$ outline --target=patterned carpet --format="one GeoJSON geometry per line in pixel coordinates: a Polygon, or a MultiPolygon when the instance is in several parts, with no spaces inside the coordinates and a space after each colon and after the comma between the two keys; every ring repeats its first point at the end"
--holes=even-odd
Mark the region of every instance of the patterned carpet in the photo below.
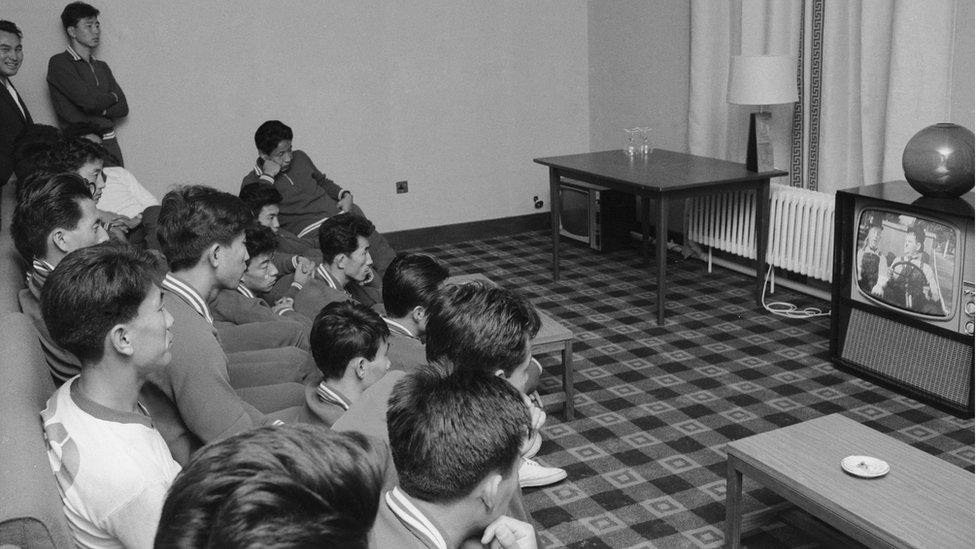
{"type": "MultiPolygon", "coordinates": [[[[566,468],[570,478],[557,485],[525,491],[526,503],[547,547],[711,548],[723,546],[726,442],[837,412],[972,472],[974,468],[974,421],[958,419],[833,368],[828,359],[828,318],[794,321],[769,314],[756,305],[752,295],[753,279],[719,268],[709,275],[703,262],[669,255],[666,326],[655,324],[656,286],[634,249],[600,255],[574,243],[563,243],[562,281],[552,283],[547,231],[422,249],[450,264],[453,274],[481,272],[505,286],[518,289],[544,311],[575,332],[576,419],[565,423],[560,413],[549,414],[539,458],[543,463],[566,468]]],[[[776,519],[744,538],[744,547],[828,547],[825,541],[776,519]]],[[[782,500],[745,477],[743,512],[758,511],[782,500]]],[[[539,357],[546,369],[540,393],[560,391],[558,353],[539,357]]],[[[776,299],[828,309],[830,304],[778,289],[776,299]]]]}

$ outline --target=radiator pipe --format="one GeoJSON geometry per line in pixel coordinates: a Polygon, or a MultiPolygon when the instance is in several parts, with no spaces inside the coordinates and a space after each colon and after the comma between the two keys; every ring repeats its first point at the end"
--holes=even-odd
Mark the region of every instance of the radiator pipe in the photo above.
{"type": "MultiPolygon", "coordinates": [[[[777,280],[777,284],[804,294],[830,302],[831,298],[831,293],[800,283],[781,277],[777,280]]],[[[734,262],[717,257],[711,257],[707,259],[699,257],[697,259],[749,276],[756,276],[755,268],[751,267],[747,267],[734,262]]],[[[708,271],[711,272],[710,266],[708,271]]]]}

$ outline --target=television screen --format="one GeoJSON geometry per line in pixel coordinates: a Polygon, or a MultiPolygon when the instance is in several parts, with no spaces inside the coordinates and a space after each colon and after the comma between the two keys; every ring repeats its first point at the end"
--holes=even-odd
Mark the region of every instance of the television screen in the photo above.
{"type": "Polygon", "coordinates": [[[959,288],[957,258],[962,252],[956,249],[959,237],[957,228],[943,222],[884,209],[865,208],[861,211],[858,223],[854,273],[858,290],[868,299],[883,305],[920,316],[936,319],[947,319],[953,317],[956,300],[953,294],[959,288]]]}

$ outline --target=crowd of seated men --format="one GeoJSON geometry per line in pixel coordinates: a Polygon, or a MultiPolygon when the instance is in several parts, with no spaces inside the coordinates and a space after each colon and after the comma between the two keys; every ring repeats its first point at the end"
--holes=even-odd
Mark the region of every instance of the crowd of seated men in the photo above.
{"type": "MultiPolygon", "coordinates": [[[[534,462],[546,417],[534,392],[542,369],[531,356],[531,342],[541,323],[533,305],[515,292],[483,282],[451,283],[447,267],[431,255],[396,253],[346,190],[325,176],[304,152],[292,149],[293,131],[279,120],[263,122],[253,137],[259,155],[235,196],[204,183],[173,188],[158,200],[123,166],[113,123],[129,109],[114,77],[95,107],[73,104],[63,72],[78,62],[92,66],[92,74],[112,74],[90,55],[97,43],[97,9],[75,1],[62,17],[71,46],[55,63],[56,108],[85,116],[59,116],[63,129],[33,124],[17,92],[23,124],[13,141],[0,144],[0,158],[16,179],[16,205],[9,223],[14,243],[27,264],[26,286],[19,295],[21,309],[33,322],[57,389],[39,415],[71,535],[81,547],[481,547],[531,548],[538,542],[522,502],[521,488],[561,482],[566,472],[534,462]]],[[[0,55],[9,41],[21,34],[14,24],[0,20],[0,55]]],[[[2,76],[9,92],[11,75],[9,65],[2,76]]]]}

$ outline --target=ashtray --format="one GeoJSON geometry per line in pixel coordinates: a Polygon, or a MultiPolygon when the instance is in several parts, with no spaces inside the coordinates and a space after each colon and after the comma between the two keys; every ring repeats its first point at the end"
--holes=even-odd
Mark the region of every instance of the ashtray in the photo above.
{"type": "Polygon", "coordinates": [[[889,472],[890,468],[887,462],[870,456],[852,455],[844,458],[841,462],[841,467],[848,473],[855,476],[863,478],[875,478],[883,476],[889,472]]]}

